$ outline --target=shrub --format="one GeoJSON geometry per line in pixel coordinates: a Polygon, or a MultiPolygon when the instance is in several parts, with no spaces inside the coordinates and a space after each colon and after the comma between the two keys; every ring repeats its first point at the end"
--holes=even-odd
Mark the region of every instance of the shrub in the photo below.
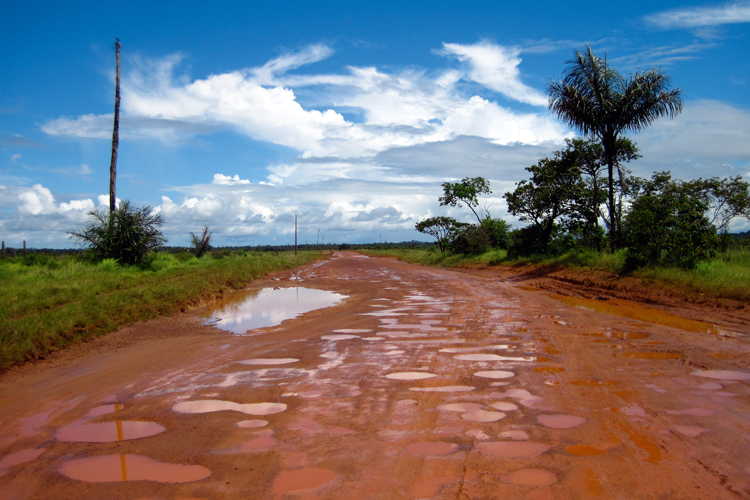
{"type": "Polygon", "coordinates": [[[94,260],[113,259],[123,265],[140,265],[145,263],[148,255],[163,245],[166,241],[161,231],[164,221],[160,215],[151,213],[151,208],[147,206],[140,209],[132,207],[129,201],[125,200],[111,215],[108,209],[93,210],[88,213],[90,218],[89,222],[83,230],[69,232],[70,236],[80,244],[88,248],[94,260]]]}

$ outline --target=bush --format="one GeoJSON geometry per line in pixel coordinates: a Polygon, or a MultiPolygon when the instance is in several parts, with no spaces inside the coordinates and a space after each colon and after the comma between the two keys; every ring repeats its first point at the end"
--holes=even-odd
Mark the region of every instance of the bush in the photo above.
{"type": "Polygon", "coordinates": [[[627,247],[624,271],[629,272],[646,265],[650,265],[694,269],[700,261],[708,260],[714,256],[718,241],[715,228],[709,221],[705,214],[708,207],[708,201],[689,184],[678,181],[672,181],[669,173],[656,173],[651,180],[644,183],[643,190],[634,200],[624,224],[624,234],[627,247]]]}
{"type": "Polygon", "coordinates": [[[508,248],[510,241],[510,228],[507,222],[502,219],[494,219],[489,216],[482,220],[481,227],[486,232],[489,239],[489,243],[493,248],[504,249],[508,248]]]}
{"type": "Polygon", "coordinates": [[[160,215],[151,213],[151,209],[147,206],[140,209],[133,208],[126,199],[112,214],[107,209],[93,210],[88,213],[90,221],[82,231],[74,231],[69,233],[74,240],[88,248],[91,256],[95,261],[101,261],[105,259],[113,259],[122,265],[141,265],[146,263],[148,255],[162,246],[166,241],[161,231],[164,221],[160,215]]]}
{"type": "Polygon", "coordinates": [[[204,226],[201,234],[197,235],[191,232],[191,243],[196,257],[199,258],[211,249],[210,244],[212,236],[212,232],[210,231],[208,226],[204,226]]]}
{"type": "Polygon", "coordinates": [[[469,255],[477,255],[486,252],[490,245],[490,234],[486,227],[472,224],[466,224],[456,230],[450,242],[449,247],[452,252],[469,255]]]}

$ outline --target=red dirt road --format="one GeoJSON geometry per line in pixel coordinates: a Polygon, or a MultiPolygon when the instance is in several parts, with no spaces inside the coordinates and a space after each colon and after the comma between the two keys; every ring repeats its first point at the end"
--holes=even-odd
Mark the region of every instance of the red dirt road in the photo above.
{"type": "Polygon", "coordinates": [[[84,347],[75,347],[54,362],[24,367],[0,377],[0,499],[477,499],[733,499],[750,497],[750,345],[743,327],[711,333],[695,332],[580,308],[486,272],[479,276],[338,252],[333,259],[294,272],[301,280],[289,281],[290,273],[252,284],[252,288],[299,286],[333,291],[349,296],[342,303],[239,337],[206,325],[197,313],[139,324],[84,347]]]}

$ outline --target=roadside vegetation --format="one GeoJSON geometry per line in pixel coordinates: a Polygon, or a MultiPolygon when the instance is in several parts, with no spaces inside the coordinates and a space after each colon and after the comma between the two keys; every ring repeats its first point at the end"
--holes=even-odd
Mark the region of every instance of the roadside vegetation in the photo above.
{"type": "Polygon", "coordinates": [[[492,193],[489,181],[481,177],[465,177],[461,181],[442,183],[444,194],[438,199],[440,206],[468,207],[478,223],[461,221],[441,215],[417,222],[416,229],[435,238],[437,249],[384,252],[410,262],[447,267],[466,267],[527,264],[555,268],[580,267],[656,281],[707,296],[750,301],[750,248],[727,233],[733,219],[750,219],[750,184],[739,177],[684,180],[673,179],[670,172],[654,172],[650,178],[638,178],[625,165],[640,158],[639,149],[623,133],[640,131],[660,117],[673,117],[682,111],[681,91],[669,87],[669,78],[655,69],[624,77],[588,48],[586,52],[576,52],[560,81],[553,81],[547,89],[550,109],[584,136],[566,141],[564,148],[526,168],[530,178],[516,182],[515,189],[504,194],[508,212],[523,224],[514,230],[504,220],[493,218],[485,207],[483,218],[478,211],[480,196],[492,193]]]}
{"type": "Polygon", "coordinates": [[[26,360],[39,359],[75,341],[84,341],[136,322],[182,311],[227,292],[243,288],[246,284],[271,272],[294,268],[319,258],[321,254],[315,251],[293,252],[233,252],[214,250],[198,258],[186,251],[174,254],[163,252],[150,254],[147,264],[141,266],[121,265],[114,259],[91,259],[91,252],[83,256],[68,255],[57,257],[37,253],[0,260],[0,287],[3,297],[0,303],[0,372],[26,360]]]}

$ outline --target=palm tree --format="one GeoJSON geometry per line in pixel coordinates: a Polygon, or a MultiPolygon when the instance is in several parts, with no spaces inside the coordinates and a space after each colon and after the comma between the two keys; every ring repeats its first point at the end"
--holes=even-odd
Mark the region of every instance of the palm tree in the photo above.
{"type": "Polygon", "coordinates": [[[554,81],[548,86],[549,106],[563,121],[585,135],[594,136],[601,141],[608,169],[608,207],[610,218],[610,243],[612,251],[616,250],[620,232],[620,223],[615,204],[613,170],[618,166],[617,155],[617,141],[620,134],[627,130],[638,132],[649,125],[656,119],[666,115],[673,117],[682,111],[681,89],[669,89],[669,78],[657,70],[639,72],[626,79],[593,53],[589,45],[586,54],[576,51],[574,60],[569,61],[561,81],[554,81]]]}

